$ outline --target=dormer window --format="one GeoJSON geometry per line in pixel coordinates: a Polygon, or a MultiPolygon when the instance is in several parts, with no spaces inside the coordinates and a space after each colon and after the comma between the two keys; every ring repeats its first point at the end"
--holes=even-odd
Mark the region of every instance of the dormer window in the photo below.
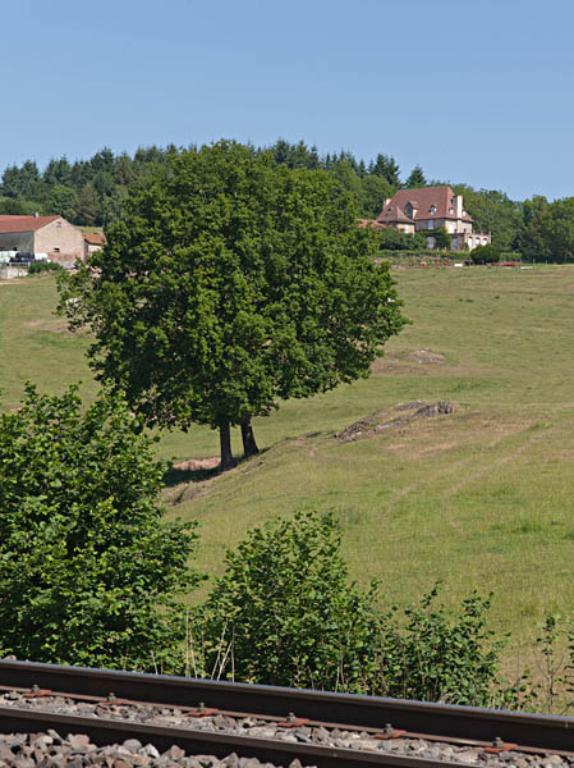
{"type": "Polygon", "coordinates": [[[435,205],[431,205],[430,209],[429,209],[431,216],[434,216],[436,214],[436,210],[437,210],[435,205]]]}
{"type": "Polygon", "coordinates": [[[405,207],[405,214],[410,218],[412,218],[413,214],[413,208],[411,204],[409,203],[407,203],[405,207]]]}

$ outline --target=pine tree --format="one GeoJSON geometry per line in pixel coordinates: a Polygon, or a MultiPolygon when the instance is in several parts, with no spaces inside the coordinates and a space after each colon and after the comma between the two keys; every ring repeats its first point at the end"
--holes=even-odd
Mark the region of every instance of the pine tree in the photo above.
{"type": "Polygon", "coordinates": [[[407,189],[424,187],[427,183],[421,166],[418,165],[414,167],[405,183],[405,188],[407,189]]]}
{"type": "Polygon", "coordinates": [[[391,187],[398,189],[400,185],[400,168],[393,157],[382,154],[378,154],[374,164],[371,165],[370,173],[380,176],[386,180],[391,187]]]}

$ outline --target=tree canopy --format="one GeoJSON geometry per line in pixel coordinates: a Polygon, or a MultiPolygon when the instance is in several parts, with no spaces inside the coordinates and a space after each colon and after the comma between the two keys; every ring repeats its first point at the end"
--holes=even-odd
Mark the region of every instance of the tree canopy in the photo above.
{"type": "Polygon", "coordinates": [[[124,217],[108,229],[108,248],[98,253],[63,286],[61,305],[74,326],[89,325],[96,335],[89,357],[100,378],[125,392],[131,406],[151,424],[187,429],[193,421],[220,429],[223,468],[231,463],[229,425],[242,425],[249,432],[251,417],[270,413],[280,399],[309,396],[369,374],[370,365],[387,339],[400,330],[403,321],[388,266],[376,263],[377,241],[373,233],[356,227],[357,212],[351,194],[330,173],[274,165],[269,155],[229,141],[175,155],[130,196],[124,217]]]}
{"type": "Polygon", "coordinates": [[[383,178],[394,191],[400,187],[400,170],[399,166],[393,157],[379,153],[373,163],[369,166],[369,170],[372,175],[383,178]]]}
{"type": "Polygon", "coordinates": [[[466,185],[455,185],[454,190],[456,194],[462,194],[464,198],[464,207],[474,219],[474,230],[480,232],[491,232],[493,243],[500,251],[510,251],[514,247],[521,220],[521,214],[520,207],[503,193],[496,190],[476,190],[466,185]]]}

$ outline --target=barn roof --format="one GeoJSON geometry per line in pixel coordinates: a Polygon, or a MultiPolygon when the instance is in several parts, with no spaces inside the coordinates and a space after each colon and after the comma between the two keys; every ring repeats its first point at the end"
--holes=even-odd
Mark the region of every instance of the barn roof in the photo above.
{"type": "Polygon", "coordinates": [[[21,233],[35,231],[62,217],[56,215],[48,216],[12,215],[0,215],[0,234],[11,233],[21,233]]]}
{"type": "Polygon", "coordinates": [[[104,246],[107,242],[105,235],[103,233],[95,232],[89,233],[84,233],[84,240],[90,245],[99,245],[104,246]]]}

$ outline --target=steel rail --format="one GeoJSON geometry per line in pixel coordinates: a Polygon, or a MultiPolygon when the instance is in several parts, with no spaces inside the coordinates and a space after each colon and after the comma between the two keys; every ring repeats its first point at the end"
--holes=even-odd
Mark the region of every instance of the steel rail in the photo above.
{"type": "MultiPolygon", "coordinates": [[[[176,706],[195,707],[204,702],[206,707],[229,711],[284,717],[293,712],[298,717],[329,723],[380,729],[387,723],[413,734],[427,734],[431,736],[474,741],[491,742],[497,739],[542,751],[551,750],[574,752],[574,718],[422,702],[388,698],[216,681],[170,676],[63,666],[11,660],[0,660],[0,685],[29,688],[35,685],[52,691],[105,697],[112,692],[119,697],[141,702],[153,702],[176,706]]],[[[294,753],[289,743],[289,754],[294,753]]]]}

